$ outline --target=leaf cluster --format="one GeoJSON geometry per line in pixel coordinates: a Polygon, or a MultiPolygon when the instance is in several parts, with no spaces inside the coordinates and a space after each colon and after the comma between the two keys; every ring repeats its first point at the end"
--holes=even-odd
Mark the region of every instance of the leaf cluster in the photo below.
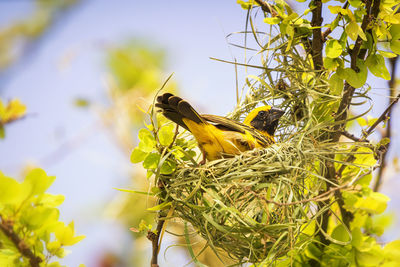
{"type": "Polygon", "coordinates": [[[68,253],[65,249],[66,246],[71,246],[82,240],[85,236],[76,236],[73,221],[67,225],[59,220],[60,214],[57,207],[64,201],[64,196],[46,193],[46,191],[55,180],[55,176],[48,176],[42,169],[34,169],[29,171],[23,181],[19,182],[12,178],[0,173],[0,223],[1,227],[0,236],[0,266],[39,266],[60,266],[59,262],[53,261],[53,257],[62,258],[68,253]]]}

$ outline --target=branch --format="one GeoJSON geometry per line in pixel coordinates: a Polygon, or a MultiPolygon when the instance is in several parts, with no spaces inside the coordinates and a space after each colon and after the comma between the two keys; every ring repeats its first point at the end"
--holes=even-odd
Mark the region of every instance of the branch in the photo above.
{"type": "Polygon", "coordinates": [[[160,211],[158,218],[158,222],[157,224],[156,231],[155,232],[149,231],[147,237],[152,243],[152,252],[151,267],[158,267],[158,255],[160,248],[160,244],[159,240],[161,235],[163,226],[165,222],[165,216],[162,215],[160,211]]]}
{"type": "Polygon", "coordinates": [[[274,10],[270,4],[261,0],[255,0],[256,3],[259,4],[264,12],[269,13],[274,17],[278,15],[278,13],[274,10]]]}
{"type": "MultiPolygon", "coordinates": [[[[336,113],[337,115],[335,119],[336,124],[331,131],[332,134],[328,134],[328,138],[333,142],[338,142],[341,135],[345,128],[348,115],[348,110],[356,88],[352,87],[346,80],[344,87],[344,91],[343,96],[336,113]]],[[[380,0],[366,0],[366,13],[363,18],[361,26],[362,31],[365,31],[371,20],[375,19],[379,11],[380,0]],[[373,1],[374,3],[372,9],[371,8],[373,1]]],[[[363,40],[358,36],[350,55],[351,59],[351,67],[354,71],[359,72],[357,65],[358,58],[364,59],[366,54],[366,50],[360,51],[363,40]]],[[[337,173],[334,164],[327,162],[326,167],[324,167],[322,174],[330,181],[335,181],[341,174],[345,167],[343,165],[337,173]]],[[[344,201],[340,192],[339,192],[334,195],[337,198],[343,221],[347,227],[352,219],[352,214],[343,208],[344,201]]],[[[329,215],[327,212],[322,215],[321,229],[326,232],[328,227],[329,215]]],[[[325,244],[329,243],[321,232],[320,234],[321,242],[325,244]]],[[[346,161],[354,161],[354,156],[350,155],[346,161]]],[[[331,186],[328,182],[327,185],[327,190],[329,190],[331,186]]],[[[333,153],[330,158],[334,159],[335,155],[333,153]]],[[[367,136],[363,136],[364,140],[367,136]]]]}
{"type": "MultiPolygon", "coordinates": [[[[385,146],[380,158],[380,167],[374,184],[373,189],[375,192],[379,191],[380,187],[382,183],[383,176],[383,172],[386,166],[386,158],[390,143],[389,143],[385,145],[385,146]]],[[[392,73],[391,79],[388,83],[390,91],[390,99],[392,99],[395,95],[396,89],[395,80],[396,74],[395,76],[396,70],[396,63],[399,57],[395,57],[397,58],[391,58],[390,61],[392,73]]],[[[387,126],[383,135],[382,134],[382,138],[387,138],[391,139],[392,129],[392,124],[391,111],[393,110],[390,110],[387,115],[389,118],[387,124],[387,126]]],[[[400,101],[399,100],[400,93],[395,100],[389,105],[394,105],[392,104],[396,101],[400,101]]]]}
{"type": "Polygon", "coordinates": [[[342,131],[341,134],[342,135],[356,142],[368,142],[369,144],[369,140],[367,140],[363,138],[356,137],[355,135],[350,133],[346,131],[342,131]]]}
{"type": "MultiPolygon", "coordinates": [[[[332,32],[332,28],[331,27],[327,27],[329,28],[322,33],[322,38],[323,42],[326,42],[327,38],[328,35],[332,32]]],[[[336,20],[340,20],[343,16],[340,12],[335,19],[334,21],[336,20]]],[[[347,0],[346,2],[343,6],[342,9],[346,9],[347,8],[349,4],[347,0]]]]}
{"type": "Polygon", "coordinates": [[[320,0],[314,0],[314,4],[315,6],[312,11],[312,16],[311,25],[313,28],[312,49],[313,52],[312,55],[315,70],[321,70],[323,66],[323,60],[322,53],[323,45],[323,41],[321,29],[322,21],[323,21],[322,16],[322,1],[320,0]]]}
{"type": "Polygon", "coordinates": [[[391,103],[380,116],[375,122],[372,126],[370,126],[366,132],[364,134],[365,138],[376,128],[378,124],[386,119],[387,119],[388,115],[391,111],[391,110],[395,104],[399,101],[400,97],[400,92],[391,103]]]}
{"type": "Polygon", "coordinates": [[[28,258],[31,266],[34,267],[39,267],[40,262],[42,262],[42,259],[34,254],[29,248],[25,242],[14,232],[13,226],[13,222],[8,220],[4,220],[4,219],[0,214],[0,230],[13,242],[15,246],[18,250],[24,257],[28,258]]]}

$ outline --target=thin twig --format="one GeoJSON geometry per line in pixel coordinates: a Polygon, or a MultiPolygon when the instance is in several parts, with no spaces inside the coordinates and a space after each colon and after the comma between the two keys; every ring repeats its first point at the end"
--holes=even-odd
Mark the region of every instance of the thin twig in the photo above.
{"type": "MultiPolygon", "coordinates": [[[[383,172],[386,166],[387,150],[388,152],[389,148],[390,143],[386,144],[381,155],[380,160],[380,167],[374,184],[373,189],[375,192],[379,191],[380,187],[382,183],[383,176],[383,172]]],[[[388,83],[389,88],[390,92],[389,95],[390,97],[389,102],[395,96],[396,90],[396,84],[395,80],[396,76],[396,64],[398,60],[399,56],[395,58],[391,58],[390,60],[391,68],[392,72],[391,79],[388,83]]],[[[382,138],[387,138],[391,139],[392,129],[392,121],[391,114],[392,110],[390,110],[387,115],[388,117],[387,125],[385,131],[382,136],[382,138]]],[[[397,96],[397,100],[398,102],[398,98],[397,96]]]]}
{"type": "Polygon", "coordinates": [[[12,221],[6,220],[0,214],[0,230],[13,242],[15,246],[18,250],[24,257],[28,258],[31,266],[34,267],[39,267],[39,264],[43,261],[40,257],[36,256],[33,252],[23,240],[14,232],[13,225],[12,221]]]}
{"type": "Polygon", "coordinates": [[[378,126],[378,124],[388,118],[388,115],[395,104],[399,101],[400,97],[400,92],[391,103],[380,116],[375,122],[373,125],[368,128],[368,129],[364,134],[365,138],[370,135],[373,130],[378,126]]]}
{"type": "MultiPolygon", "coordinates": [[[[327,27],[329,28],[322,33],[322,38],[323,42],[326,42],[327,38],[332,31],[333,31],[331,27],[327,27]]],[[[339,13],[335,19],[334,21],[336,20],[340,20],[342,17],[343,16],[342,13],[339,12],[339,13]]],[[[346,2],[343,6],[342,9],[347,9],[347,8],[349,4],[347,0],[346,2]]]]}
{"type": "Polygon", "coordinates": [[[260,5],[263,11],[267,13],[270,13],[273,17],[278,16],[278,13],[274,10],[270,4],[261,0],[255,0],[256,3],[260,5]]]}
{"type": "Polygon", "coordinates": [[[369,143],[369,141],[363,138],[357,137],[353,134],[350,133],[346,131],[342,131],[341,134],[342,135],[356,142],[365,142],[369,143]]]}
{"type": "Polygon", "coordinates": [[[151,267],[158,267],[158,256],[160,248],[160,243],[159,241],[163,226],[165,222],[165,216],[161,213],[163,212],[159,212],[158,215],[158,221],[157,225],[156,230],[155,232],[151,231],[149,231],[147,237],[152,243],[152,252],[151,267]]]}

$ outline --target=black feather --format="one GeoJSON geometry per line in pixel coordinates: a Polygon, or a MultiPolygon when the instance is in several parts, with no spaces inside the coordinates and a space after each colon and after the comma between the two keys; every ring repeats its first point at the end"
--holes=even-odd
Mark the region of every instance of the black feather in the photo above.
{"type": "Polygon", "coordinates": [[[183,117],[189,119],[197,123],[204,123],[199,114],[193,109],[189,103],[181,98],[170,93],[166,93],[157,97],[155,106],[161,109],[164,116],[174,122],[188,130],[189,130],[187,126],[183,121],[183,117]]]}

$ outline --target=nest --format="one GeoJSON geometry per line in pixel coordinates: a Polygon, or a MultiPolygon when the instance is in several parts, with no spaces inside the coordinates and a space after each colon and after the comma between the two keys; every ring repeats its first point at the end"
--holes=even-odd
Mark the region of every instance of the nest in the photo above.
{"type": "MultiPolygon", "coordinates": [[[[246,114],[259,105],[269,104],[285,111],[285,116],[281,118],[276,137],[277,143],[262,150],[249,151],[235,157],[212,161],[204,165],[192,166],[189,161],[178,165],[176,171],[170,175],[158,175],[158,181],[164,192],[159,200],[172,203],[176,216],[191,224],[216,253],[222,249],[239,264],[244,262],[261,263],[271,263],[285,255],[291,250],[294,254],[305,248],[311,242],[319,242],[315,237],[316,233],[323,233],[329,241],[336,242],[320,227],[320,217],[336,202],[332,196],[336,190],[345,190],[345,186],[353,184],[362,177],[371,173],[371,165],[363,165],[362,161],[345,160],[348,156],[355,157],[357,153],[372,154],[367,142],[332,142],[330,136],[337,123],[334,116],[342,96],[329,87],[329,73],[317,73],[310,62],[296,46],[288,46],[287,40],[282,36],[260,48],[262,57],[264,51],[269,51],[266,58],[261,62],[271,62],[268,67],[261,65],[262,72],[258,77],[246,80],[247,91],[234,111],[227,116],[242,121],[246,114]],[[341,180],[326,179],[325,171],[336,164],[347,166],[347,170],[341,173],[341,180]],[[313,230],[306,231],[309,225],[313,230]]],[[[358,88],[354,95],[361,99],[367,99],[367,88],[358,88]]],[[[254,37],[259,33],[255,30],[254,37]]]]}
{"type": "Polygon", "coordinates": [[[313,169],[316,158],[315,148],[310,143],[300,146],[294,143],[278,143],[262,150],[249,151],[229,159],[216,160],[197,167],[187,166],[179,169],[171,175],[164,175],[159,178],[164,183],[169,202],[173,202],[176,216],[190,223],[208,243],[214,250],[223,249],[233,258],[241,262],[259,262],[271,257],[275,258],[283,255],[295,246],[300,246],[310,238],[300,235],[301,231],[307,223],[315,218],[315,206],[309,199],[316,194],[315,189],[316,185],[306,181],[313,169]]]}

